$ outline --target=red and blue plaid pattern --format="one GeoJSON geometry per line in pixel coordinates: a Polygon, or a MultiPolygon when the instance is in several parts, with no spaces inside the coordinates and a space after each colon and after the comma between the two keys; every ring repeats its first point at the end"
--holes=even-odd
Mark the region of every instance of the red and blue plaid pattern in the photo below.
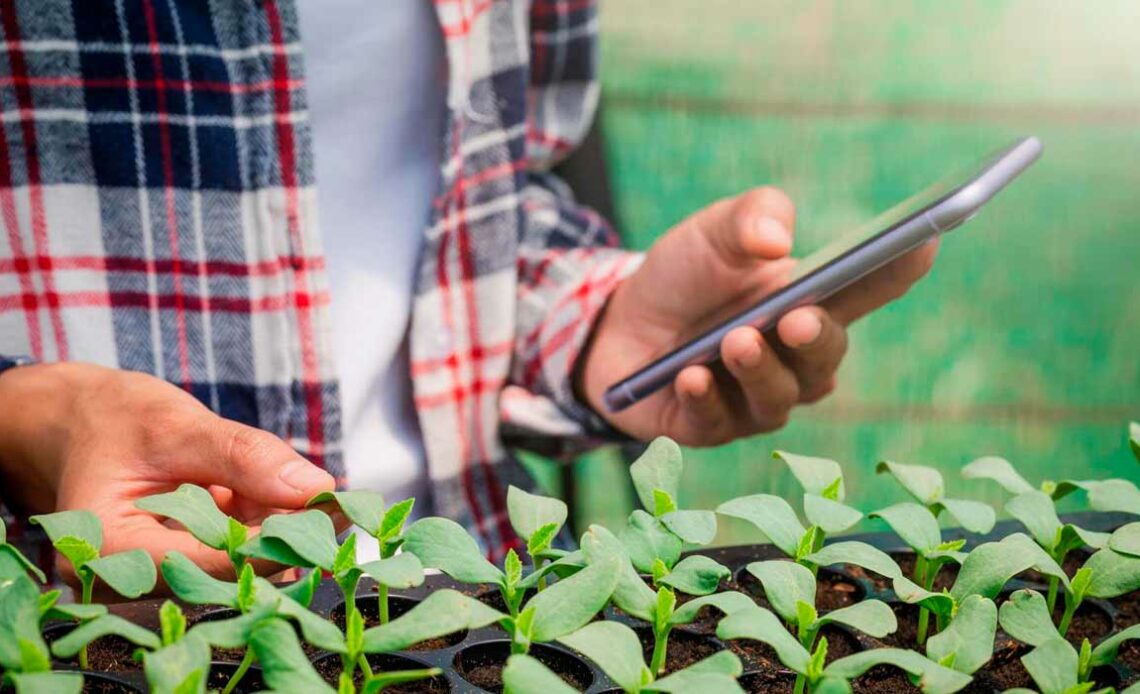
{"type": "MultiPolygon", "coordinates": [[[[327,283],[316,216],[312,160],[296,14],[290,0],[0,0],[4,44],[0,54],[0,218],[0,354],[28,354],[41,361],[81,360],[155,374],[186,389],[220,414],[276,433],[313,461],[340,476],[338,392],[330,357],[327,283]]],[[[579,438],[591,432],[593,417],[573,399],[569,374],[594,318],[615,285],[636,266],[638,256],[615,249],[615,235],[601,218],[579,205],[548,169],[584,136],[596,103],[596,6],[584,0],[434,0],[447,45],[450,83],[443,172],[417,277],[410,337],[415,401],[428,454],[435,512],[464,522],[495,557],[514,541],[505,517],[505,486],[529,483],[501,441],[503,423],[540,433],[579,438]]]]}

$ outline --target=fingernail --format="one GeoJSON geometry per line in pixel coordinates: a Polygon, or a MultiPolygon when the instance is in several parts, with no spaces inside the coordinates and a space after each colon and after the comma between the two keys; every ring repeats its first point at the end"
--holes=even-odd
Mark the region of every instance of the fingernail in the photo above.
{"type": "Polygon", "coordinates": [[[738,357],[738,361],[741,366],[749,368],[754,367],[760,363],[762,355],[762,349],[758,343],[754,342],[750,345],[749,349],[738,357]]]}
{"type": "Polygon", "coordinates": [[[767,217],[763,217],[757,220],[753,233],[758,245],[764,245],[770,247],[774,246],[778,248],[782,247],[788,244],[790,234],[784,225],[779,221],[773,218],[767,217]]]}
{"type": "Polygon", "coordinates": [[[818,316],[810,313],[809,320],[805,321],[805,330],[803,335],[803,339],[798,346],[800,348],[809,346],[815,342],[819,337],[822,331],[822,323],[818,316]]]}
{"type": "Polygon", "coordinates": [[[318,488],[329,487],[330,475],[307,461],[301,460],[291,460],[284,465],[279,472],[279,479],[286,484],[300,492],[309,493],[318,488]]]}

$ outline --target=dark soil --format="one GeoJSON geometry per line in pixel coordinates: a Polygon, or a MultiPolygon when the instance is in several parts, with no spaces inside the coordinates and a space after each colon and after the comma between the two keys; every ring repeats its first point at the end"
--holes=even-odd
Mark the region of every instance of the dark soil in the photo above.
{"type": "MultiPolygon", "coordinates": [[[[510,643],[504,640],[479,644],[466,648],[458,653],[453,662],[454,669],[462,678],[471,684],[491,692],[501,692],[503,688],[502,681],[502,670],[510,653],[510,643]]],[[[586,662],[566,652],[536,643],[531,647],[530,654],[556,673],[568,684],[577,690],[582,691],[588,689],[593,682],[593,672],[586,662]]],[[[395,690],[386,688],[386,692],[395,690]]]]}
{"type": "Polygon", "coordinates": [[[912,684],[908,675],[904,671],[892,666],[881,665],[872,668],[851,683],[854,694],[898,694],[920,692],[919,688],[912,684]]]}
{"type": "MultiPolygon", "coordinates": [[[[1077,610],[1065,635],[1066,639],[1078,648],[1084,638],[1088,638],[1091,644],[1096,644],[1113,630],[1113,624],[1111,616],[1095,603],[1084,602],[1077,610]]],[[[1055,624],[1059,624],[1064,608],[1064,598],[1059,596],[1053,614],[1055,624]]]]}
{"type": "MultiPolygon", "coordinates": [[[[674,629],[669,635],[666,653],[665,674],[671,673],[689,666],[723,649],[718,642],[710,638],[689,632],[674,629]]],[[[654,648],[654,639],[652,630],[646,627],[635,629],[641,643],[645,663],[650,664],[654,648]]]]}
{"type": "MultiPolygon", "coordinates": [[[[422,642],[405,649],[409,651],[426,651],[443,649],[455,646],[466,638],[468,632],[464,630],[455,633],[422,642]]],[[[370,628],[380,625],[378,600],[375,595],[369,596],[357,596],[356,605],[364,618],[365,628],[370,628]]],[[[389,618],[394,619],[404,614],[417,605],[420,601],[410,598],[389,596],[389,618]]],[[[341,602],[333,608],[330,614],[330,619],[343,631],[345,627],[345,604],[341,602]]]]}
{"type": "Polygon", "coordinates": [[[973,681],[962,691],[967,694],[991,694],[995,691],[1003,691],[1013,688],[1026,688],[1035,689],[1035,685],[1019,659],[1030,649],[1015,641],[1007,638],[995,642],[994,655],[990,662],[975,673],[973,681]]]}
{"type": "MultiPolygon", "coordinates": [[[[366,657],[374,673],[403,670],[428,669],[429,665],[411,659],[389,654],[374,654],[366,657]]],[[[433,694],[450,692],[450,685],[445,677],[441,675],[435,677],[384,688],[383,692],[398,694],[413,694],[419,692],[433,694]]],[[[335,653],[317,659],[313,664],[318,673],[335,688],[343,669],[341,657],[335,653]]],[[[353,680],[357,690],[362,688],[364,681],[364,675],[358,668],[355,672],[353,680]]]]}
{"type": "Polygon", "coordinates": [[[1124,642],[1118,652],[1116,662],[1126,667],[1131,671],[1131,675],[1127,681],[1122,684],[1129,685],[1140,680],[1140,642],[1134,640],[1124,642]]]}
{"type": "MultiPolygon", "coordinates": [[[[88,670],[95,672],[126,672],[141,671],[142,665],[134,660],[133,655],[137,648],[133,643],[116,636],[106,636],[88,645],[88,670]]],[[[56,640],[64,636],[75,628],[75,624],[57,624],[44,630],[43,636],[49,647],[56,640]]],[[[74,665],[78,663],[78,655],[74,658],[59,661],[74,665]]]]}
{"type": "MultiPolygon", "coordinates": [[[[895,614],[898,624],[898,629],[893,633],[887,635],[881,639],[882,643],[889,646],[911,649],[917,649],[917,636],[920,608],[915,605],[894,602],[889,605],[895,614]]],[[[934,635],[937,631],[935,615],[931,614],[928,619],[927,637],[934,635]]]]}
{"type": "MultiPolygon", "coordinates": [[[[211,668],[207,682],[207,691],[223,690],[237,670],[238,666],[232,663],[214,663],[211,668]]],[[[233,691],[237,694],[251,694],[265,690],[266,686],[262,678],[261,669],[252,666],[244,675],[233,691]]]]}
{"type": "Polygon", "coordinates": [[[1118,611],[1116,618],[1117,627],[1121,629],[1140,623],[1140,589],[1114,599],[1111,601],[1118,611]]]}
{"type": "MultiPolygon", "coordinates": [[[[822,567],[817,575],[816,608],[820,614],[851,605],[862,600],[865,596],[865,591],[856,583],[842,574],[822,567]]],[[[762,583],[746,569],[742,569],[737,576],[737,583],[743,591],[754,597],[758,605],[765,607],[771,607],[765,597],[762,583]]]]}
{"type": "Polygon", "coordinates": [[[774,669],[764,669],[759,671],[746,674],[738,679],[739,685],[747,692],[759,694],[791,694],[794,690],[795,675],[787,671],[781,671],[774,669]]]}
{"type": "MultiPolygon", "coordinates": [[[[726,642],[729,649],[740,657],[744,663],[747,670],[753,667],[783,669],[774,650],[762,642],[749,639],[739,639],[726,642]]],[[[864,650],[858,639],[848,632],[833,625],[827,625],[820,631],[820,636],[828,640],[828,650],[824,663],[829,664],[835,660],[864,650]]],[[[667,661],[672,657],[672,637],[670,643],[670,651],[667,655],[667,661]]]]}
{"type": "Polygon", "coordinates": [[[105,678],[97,674],[84,673],[84,682],[81,690],[83,694],[138,694],[141,690],[131,685],[114,680],[110,678],[105,678]]]}

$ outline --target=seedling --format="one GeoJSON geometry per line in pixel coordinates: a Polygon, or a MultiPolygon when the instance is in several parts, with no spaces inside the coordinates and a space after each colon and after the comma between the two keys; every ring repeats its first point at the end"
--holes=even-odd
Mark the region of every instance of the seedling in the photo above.
{"type": "MultiPolygon", "coordinates": [[[[1097,511],[1114,512],[1140,513],[1140,491],[1132,482],[1122,479],[1044,481],[1036,488],[1056,501],[1078,490],[1086,491],[1090,507],[1097,511]]],[[[988,456],[977,459],[963,468],[961,474],[968,479],[988,479],[996,482],[1011,494],[1018,495],[1035,490],[1034,486],[1018,473],[1011,463],[1000,457],[988,456]]],[[[1137,439],[1133,438],[1130,445],[1137,446],[1137,439]]]]}
{"type": "Polygon", "coordinates": [[[1026,535],[1015,533],[999,541],[979,545],[964,560],[955,583],[948,592],[934,593],[916,584],[906,577],[889,555],[864,543],[842,542],[830,545],[808,558],[822,565],[853,564],[891,579],[895,593],[904,602],[927,608],[936,616],[939,634],[927,640],[927,655],[962,672],[972,672],[989,660],[995,635],[996,613],[992,602],[1012,577],[1032,567],[1047,576],[1056,576],[1067,589],[1070,582],[1059,565],[1026,535]],[[954,625],[960,617],[965,620],[961,625],[954,625]]]}
{"type": "Polygon", "coordinates": [[[182,484],[175,491],[142,498],[134,503],[137,508],[178,522],[194,537],[206,546],[226,552],[233,566],[235,579],[240,573],[247,558],[238,551],[248,539],[249,528],[236,519],[222,512],[209,492],[201,487],[190,484],[182,484]]]}
{"type": "Polygon", "coordinates": [[[978,501],[945,497],[944,481],[940,472],[934,468],[923,466],[902,464],[884,460],[875,467],[877,472],[891,475],[916,501],[924,506],[937,518],[944,512],[970,533],[989,533],[996,523],[995,511],[988,505],[978,501]]]}
{"type": "Polygon", "coordinates": [[[797,637],[786,630],[774,613],[755,605],[725,617],[717,627],[717,636],[723,639],[752,639],[771,646],[782,663],[797,674],[794,692],[800,694],[805,691],[834,693],[851,691],[850,681],[877,665],[891,665],[905,671],[913,683],[929,694],[948,694],[964,688],[972,679],[969,675],[943,666],[914,651],[892,648],[884,648],[867,651],[838,659],[825,666],[828,639],[821,637],[813,650],[809,651],[797,637]]]}
{"type": "MultiPolygon", "coordinates": [[[[961,550],[966,540],[943,542],[937,518],[929,508],[915,502],[902,502],[868,515],[884,520],[891,528],[915,553],[915,565],[912,579],[927,591],[932,590],[938,575],[944,565],[951,562],[961,564],[967,555],[961,550]]],[[[929,626],[929,610],[920,606],[917,639],[918,646],[924,645],[929,626]]]]}
{"type": "Polygon", "coordinates": [[[676,503],[682,472],[682,453],[676,443],[665,437],[658,437],[630,467],[631,477],[643,509],[633,511],[619,536],[637,570],[650,576],[655,587],[666,587],[692,595],[706,595],[715,591],[721,581],[732,574],[728,568],[703,555],[692,555],[681,559],[682,550],[707,545],[715,537],[717,526],[715,513],[705,510],[681,510],[676,503]]]}
{"type": "MultiPolygon", "coordinates": [[[[560,639],[561,643],[579,652],[591,660],[623,690],[629,694],[638,694],[642,692],[742,692],[735,680],[743,672],[740,660],[732,652],[722,651],[660,679],[652,669],[645,664],[639,639],[631,628],[618,622],[602,621],[588,624],[580,629],[560,639]]],[[[540,682],[533,677],[537,668],[547,669],[535,659],[527,663],[508,663],[508,671],[503,674],[509,691],[525,692],[546,691],[535,687],[540,682]]]]}
{"type": "Polygon", "coordinates": [[[649,623],[653,628],[654,646],[650,666],[651,672],[657,675],[665,670],[669,635],[676,626],[693,622],[704,607],[710,606],[727,615],[754,604],[751,598],[739,592],[729,591],[695,598],[678,607],[675,594],[668,586],[662,586],[655,592],[646,585],[634,568],[623,544],[611,533],[603,527],[594,525],[583,536],[581,543],[583,556],[590,566],[608,564],[615,567],[617,583],[612,596],[613,603],[626,613],[649,623]]]}
{"type": "Polygon", "coordinates": [[[33,694],[46,691],[64,694],[79,694],[83,681],[80,673],[52,672],[50,653],[40,631],[41,617],[41,597],[35,583],[26,575],[21,573],[11,577],[0,577],[0,687],[10,685],[20,694],[33,694]]]}
{"type": "MultiPolygon", "coordinates": [[[[507,499],[508,515],[513,529],[526,543],[526,551],[535,572],[540,571],[555,538],[565,523],[569,510],[563,501],[549,497],[531,494],[512,485],[508,488],[507,499]]],[[[540,574],[535,588],[540,591],[545,587],[545,576],[540,574]]]]}
{"type": "MultiPolygon", "coordinates": [[[[1001,626],[1011,636],[1035,649],[1020,659],[1043,694],[1064,694],[1089,692],[1096,686],[1092,679],[1093,668],[1113,662],[1118,650],[1125,641],[1140,638],[1140,625],[1135,625],[1119,632],[1093,648],[1087,638],[1082,640],[1079,650],[1073,647],[1054,626],[1046,599],[1034,590],[1018,590],[1000,607],[999,618],[1001,626]]],[[[1110,687],[1099,691],[1112,691],[1110,687]]]]}
{"type": "MultiPolygon", "coordinates": [[[[324,492],[310,499],[308,506],[330,503],[336,503],[349,519],[366,533],[377,540],[381,560],[394,559],[403,539],[404,524],[411,513],[415,500],[410,498],[395,504],[385,510],[383,497],[378,493],[366,491],[347,491],[343,492],[324,492]]],[[[378,616],[381,624],[389,622],[388,591],[393,585],[377,581],[378,616]]]]}
{"type": "Polygon", "coordinates": [[[7,542],[7,528],[2,518],[0,518],[0,580],[11,578],[21,575],[31,574],[43,584],[46,580],[44,573],[17,548],[7,542]]]}
{"type": "MultiPolygon", "coordinates": [[[[95,580],[97,576],[120,596],[133,599],[153,590],[157,579],[155,564],[144,550],[132,550],[106,556],[99,555],[103,542],[103,527],[97,515],[85,510],[74,510],[33,516],[28,520],[42,526],[56,550],[68,560],[81,585],[81,603],[91,604],[95,580]]],[[[87,652],[85,647],[79,654],[80,668],[87,668],[87,652]]]]}
{"type": "Polygon", "coordinates": [[[815,571],[815,567],[805,562],[804,558],[822,547],[827,536],[848,530],[862,518],[861,512],[843,503],[845,492],[841,468],[835,461],[798,455],[777,451],[772,456],[785,462],[804,490],[803,509],[809,527],[804,527],[789,503],[780,497],[767,494],[750,495],[725,502],[717,508],[717,513],[747,520],[757,527],[771,542],[788,556],[815,571]]]}

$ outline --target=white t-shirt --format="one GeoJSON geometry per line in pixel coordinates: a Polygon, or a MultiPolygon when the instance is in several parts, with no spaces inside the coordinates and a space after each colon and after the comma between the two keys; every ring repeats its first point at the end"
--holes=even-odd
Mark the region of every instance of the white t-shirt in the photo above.
{"type": "Polygon", "coordinates": [[[301,0],[297,4],[303,45],[320,218],[330,281],[335,352],[343,410],[343,444],[349,487],[381,491],[389,502],[416,495],[418,512],[426,511],[428,487],[425,456],[413,404],[406,338],[417,262],[440,167],[446,84],[446,58],[441,32],[430,0],[301,0]]]}

